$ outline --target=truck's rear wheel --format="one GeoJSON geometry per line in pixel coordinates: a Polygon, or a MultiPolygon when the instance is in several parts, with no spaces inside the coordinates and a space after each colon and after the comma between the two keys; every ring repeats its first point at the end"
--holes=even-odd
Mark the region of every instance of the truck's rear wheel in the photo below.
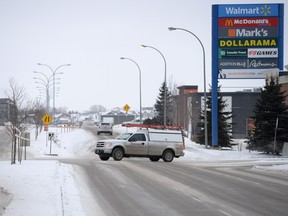
{"type": "Polygon", "coordinates": [[[124,156],[124,152],[122,148],[118,147],[114,149],[112,153],[112,156],[115,161],[119,161],[122,160],[123,156],[124,156]]]}
{"type": "Polygon", "coordinates": [[[151,157],[148,158],[153,162],[155,162],[159,161],[160,157],[155,157],[157,156],[153,157],[155,156],[151,157]]]}
{"type": "Polygon", "coordinates": [[[103,155],[99,155],[99,157],[102,161],[106,161],[109,160],[110,156],[103,155]]]}
{"type": "Polygon", "coordinates": [[[172,150],[168,149],[164,151],[162,155],[162,158],[164,162],[172,162],[174,158],[174,152],[172,150]]]}

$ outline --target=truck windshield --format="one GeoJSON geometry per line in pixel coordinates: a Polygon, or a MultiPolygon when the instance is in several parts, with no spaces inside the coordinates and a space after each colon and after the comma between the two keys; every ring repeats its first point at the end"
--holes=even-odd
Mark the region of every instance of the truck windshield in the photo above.
{"type": "Polygon", "coordinates": [[[115,139],[120,140],[126,140],[133,134],[131,133],[126,133],[122,134],[115,138],[115,139]]]}

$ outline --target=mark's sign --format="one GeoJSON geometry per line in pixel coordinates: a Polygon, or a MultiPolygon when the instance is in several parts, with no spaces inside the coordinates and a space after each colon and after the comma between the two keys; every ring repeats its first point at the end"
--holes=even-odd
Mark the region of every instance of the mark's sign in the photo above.
{"type": "Polygon", "coordinates": [[[220,38],[239,37],[277,37],[278,35],[278,28],[276,27],[269,27],[243,28],[234,28],[230,27],[232,28],[220,28],[219,30],[218,37],[220,38]]]}

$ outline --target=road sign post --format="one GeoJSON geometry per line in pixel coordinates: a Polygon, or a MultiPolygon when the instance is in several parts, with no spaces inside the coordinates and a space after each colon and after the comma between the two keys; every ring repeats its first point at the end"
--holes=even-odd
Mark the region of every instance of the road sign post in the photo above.
{"type": "MultiPolygon", "coordinates": [[[[53,120],[51,116],[49,114],[45,114],[42,118],[41,120],[43,121],[44,125],[44,131],[46,131],[46,148],[48,145],[48,126],[52,121],[53,120]]],[[[51,152],[51,142],[50,144],[50,154],[51,152]]]]}
{"type": "Polygon", "coordinates": [[[52,142],[54,139],[54,132],[49,132],[48,134],[48,138],[50,141],[50,155],[52,151],[52,142]]]}

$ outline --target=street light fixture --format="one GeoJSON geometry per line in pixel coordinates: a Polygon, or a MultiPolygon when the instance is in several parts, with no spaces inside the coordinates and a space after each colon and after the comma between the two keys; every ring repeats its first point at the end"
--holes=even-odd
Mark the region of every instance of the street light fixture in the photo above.
{"type": "Polygon", "coordinates": [[[63,72],[58,72],[57,74],[57,70],[62,67],[67,66],[71,66],[71,64],[65,64],[58,66],[54,71],[52,67],[47,64],[37,63],[38,65],[47,67],[51,70],[53,78],[53,116],[55,120],[55,75],[58,74],[63,74],[63,72]]]}
{"type": "Polygon", "coordinates": [[[166,80],[166,66],[167,68],[166,60],[163,54],[156,48],[151,46],[145,45],[141,45],[141,47],[147,48],[151,48],[157,51],[162,57],[163,58],[165,67],[164,70],[165,74],[164,72],[164,121],[163,123],[165,127],[167,125],[166,121],[167,119],[166,115],[167,117],[167,95],[166,80]]]}
{"type": "Polygon", "coordinates": [[[140,96],[139,94],[140,100],[140,125],[142,122],[142,101],[141,86],[141,70],[138,64],[133,59],[125,57],[123,57],[119,58],[122,60],[126,60],[124,59],[132,61],[137,67],[139,71],[139,92],[140,96]]]}
{"type": "Polygon", "coordinates": [[[203,44],[199,38],[192,32],[186,29],[182,28],[169,27],[168,29],[171,31],[176,30],[180,30],[185,31],[193,35],[199,42],[202,48],[203,52],[203,66],[204,84],[204,121],[205,139],[205,148],[207,148],[208,144],[208,137],[207,120],[207,108],[206,103],[207,103],[206,86],[206,77],[205,60],[205,50],[203,44]]]}
{"type": "MultiPolygon", "coordinates": [[[[49,80],[45,74],[45,78],[47,78],[46,82],[44,79],[36,77],[34,77],[32,78],[36,80],[35,82],[36,84],[40,84],[44,86],[45,87],[46,99],[46,111],[49,112],[50,105],[50,101],[49,86],[49,80]],[[37,81],[38,80],[40,81],[37,81]]],[[[39,90],[42,88],[38,87],[38,91],[39,90]]]]}

